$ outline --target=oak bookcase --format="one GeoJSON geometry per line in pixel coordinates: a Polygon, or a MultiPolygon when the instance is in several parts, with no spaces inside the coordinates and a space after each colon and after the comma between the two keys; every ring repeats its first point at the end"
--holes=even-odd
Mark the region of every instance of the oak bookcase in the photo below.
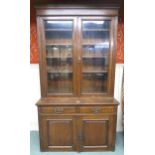
{"type": "Polygon", "coordinates": [[[115,149],[116,122],[117,118],[117,109],[118,103],[114,98],[115,59],[117,30],[118,12],[119,5],[108,5],[94,4],[96,5],[86,4],[71,5],[67,4],[50,4],[48,5],[36,5],[37,28],[39,56],[40,75],[41,95],[41,99],[37,102],[39,122],[40,145],[41,151],[107,151],[111,151],[115,149]]]}

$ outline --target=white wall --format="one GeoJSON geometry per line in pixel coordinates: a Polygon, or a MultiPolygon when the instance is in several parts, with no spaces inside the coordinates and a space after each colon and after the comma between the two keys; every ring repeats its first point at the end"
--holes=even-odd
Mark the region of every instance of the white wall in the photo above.
{"type": "MultiPolygon", "coordinates": [[[[37,106],[36,108],[35,104],[40,98],[40,87],[39,70],[39,65],[30,65],[30,76],[31,81],[30,85],[31,90],[30,90],[32,94],[31,97],[30,108],[30,119],[31,117],[30,124],[30,130],[38,130],[38,123],[37,106]]],[[[120,102],[121,102],[121,88],[122,78],[123,68],[123,64],[118,64],[116,65],[115,82],[115,91],[114,95],[116,99],[120,102]]],[[[117,131],[122,131],[122,120],[121,103],[118,107],[117,127],[117,131]]]]}
{"type": "Polygon", "coordinates": [[[123,69],[124,65],[122,64],[118,64],[116,65],[115,78],[115,84],[114,97],[118,100],[120,104],[119,103],[117,114],[118,114],[117,117],[117,131],[121,131],[123,130],[122,125],[122,110],[121,99],[121,95],[122,89],[121,91],[122,87],[122,81],[123,69]]]}

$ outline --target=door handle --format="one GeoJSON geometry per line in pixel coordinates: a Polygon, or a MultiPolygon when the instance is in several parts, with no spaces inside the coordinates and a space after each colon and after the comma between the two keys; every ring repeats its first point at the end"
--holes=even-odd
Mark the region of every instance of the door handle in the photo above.
{"type": "Polygon", "coordinates": [[[81,59],[82,61],[81,57],[78,57],[77,61],[78,59],[78,61],[76,62],[81,63],[81,59]]]}

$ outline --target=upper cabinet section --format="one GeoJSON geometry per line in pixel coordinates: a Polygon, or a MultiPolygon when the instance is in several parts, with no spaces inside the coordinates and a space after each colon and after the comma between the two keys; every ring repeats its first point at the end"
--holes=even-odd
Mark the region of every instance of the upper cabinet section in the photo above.
{"type": "Polygon", "coordinates": [[[50,6],[41,6],[37,8],[37,20],[38,38],[38,42],[40,59],[40,71],[41,89],[41,93],[42,97],[51,96],[86,96],[90,95],[113,96],[114,88],[115,62],[116,41],[117,27],[117,16],[118,12],[117,8],[107,8],[105,9],[101,6],[97,7],[93,6],[92,8],[84,6],[83,7],[77,6],[74,7],[70,6],[56,6],[58,7],[50,6]]]}

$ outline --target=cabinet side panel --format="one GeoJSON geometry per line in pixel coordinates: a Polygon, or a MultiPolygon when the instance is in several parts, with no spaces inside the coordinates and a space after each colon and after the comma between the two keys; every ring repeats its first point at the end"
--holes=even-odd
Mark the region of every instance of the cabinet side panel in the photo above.
{"type": "Polygon", "coordinates": [[[41,93],[41,97],[46,97],[47,93],[47,82],[46,69],[44,68],[46,68],[45,64],[46,66],[45,57],[45,47],[43,45],[45,41],[43,35],[44,37],[44,32],[43,21],[41,17],[37,17],[37,31],[38,43],[39,59],[39,63],[40,75],[40,79],[41,93]]]}
{"type": "Polygon", "coordinates": [[[112,96],[114,96],[114,89],[115,75],[116,60],[116,54],[117,40],[117,28],[118,20],[118,16],[115,16],[113,22],[113,49],[112,53],[113,51],[112,64],[112,74],[111,72],[112,76],[111,74],[112,79],[111,84],[111,88],[112,96]]]}

